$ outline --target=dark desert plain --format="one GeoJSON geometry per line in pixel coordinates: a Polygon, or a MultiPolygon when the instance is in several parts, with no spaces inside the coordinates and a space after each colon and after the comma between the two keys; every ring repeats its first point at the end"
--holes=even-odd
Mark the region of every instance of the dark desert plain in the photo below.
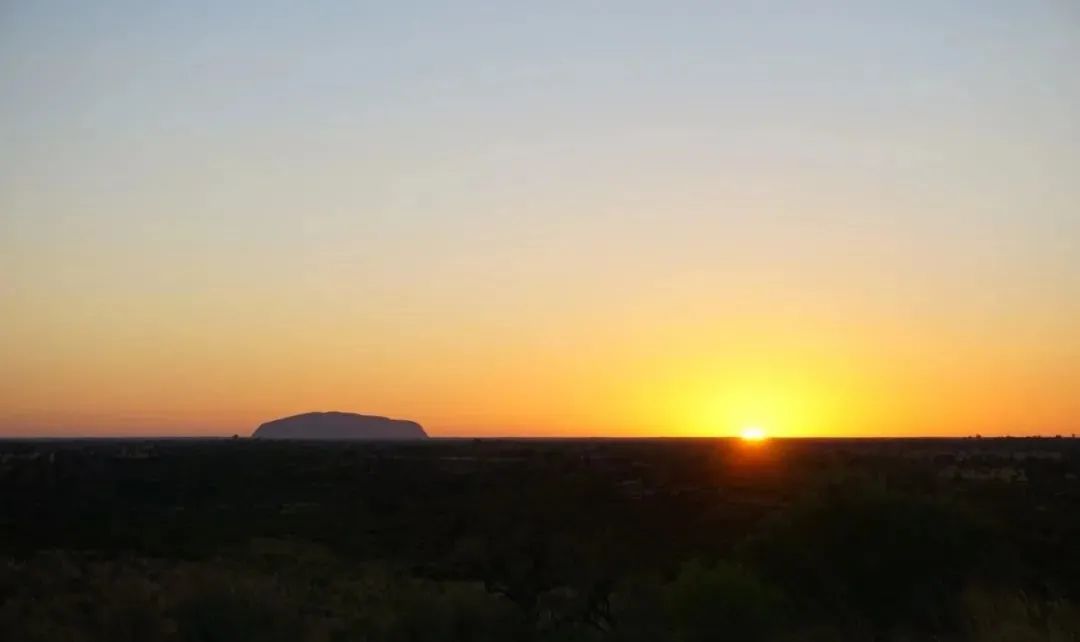
{"type": "Polygon", "coordinates": [[[454,0],[260,0],[0,0],[0,642],[1080,642],[1080,67],[1080,4],[1075,0],[454,0]]]}
{"type": "Polygon", "coordinates": [[[0,441],[0,626],[10,640],[814,640],[1076,640],[1080,626],[1080,440],[1067,438],[959,439],[443,439],[376,441],[305,441],[232,438],[33,440],[0,441]]]}

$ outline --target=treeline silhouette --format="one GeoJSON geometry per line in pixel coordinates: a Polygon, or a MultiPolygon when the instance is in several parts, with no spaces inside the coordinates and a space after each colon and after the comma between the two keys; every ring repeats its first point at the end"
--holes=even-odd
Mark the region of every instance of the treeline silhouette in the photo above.
{"type": "Polygon", "coordinates": [[[892,640],[1080,640],[1080,445],[1076,440],[775,441],[760,445],[705,440],[607,441],[436,441],[414,444],[265,443],[250,441],[0,441],[0,638],[23,641],[187,641],[488,640],[672,641],[892,640]]]}

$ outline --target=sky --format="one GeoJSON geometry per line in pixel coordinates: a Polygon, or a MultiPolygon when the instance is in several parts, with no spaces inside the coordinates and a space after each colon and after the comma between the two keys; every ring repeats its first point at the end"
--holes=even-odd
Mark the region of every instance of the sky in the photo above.
{"type": "Polygon", "coordinates": [[[773,436],[1006,435],[1080,433],[1080,9],[1072,0],[617,2],[77,2],[6,0],[0,14],[0,435],[246,435],[262,421],[307,411],[342,410],[416,419],[434,436],[723,436],[757,425],[773,436]]]}

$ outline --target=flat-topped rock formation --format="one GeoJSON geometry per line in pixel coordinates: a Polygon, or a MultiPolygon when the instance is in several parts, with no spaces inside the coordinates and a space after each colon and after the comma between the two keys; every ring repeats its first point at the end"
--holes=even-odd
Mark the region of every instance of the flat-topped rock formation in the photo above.
{"type": "Polygon", "coordinates": [[[314,412],[271,421],[263,424],[256,429],[252,436],[256,438],[310,440],[411,440],[428,438],[423,428],[416,422],[377,416],[371,416],[339,412],[314,412]]]}

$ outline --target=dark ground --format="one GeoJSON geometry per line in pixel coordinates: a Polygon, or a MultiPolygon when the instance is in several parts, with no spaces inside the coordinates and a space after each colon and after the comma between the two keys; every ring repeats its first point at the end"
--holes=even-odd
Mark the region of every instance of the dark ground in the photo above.
{"type": "Polygon", "coordinates": [[[413,443],[292,443],[242,440],[65,440],[0,442],[0,639],[16,641],[295,640],[1080,640],[1080,440],[1067,439],[861,440],[774,440],[758,446],[724,440],[435,440],[413,443]]]}

